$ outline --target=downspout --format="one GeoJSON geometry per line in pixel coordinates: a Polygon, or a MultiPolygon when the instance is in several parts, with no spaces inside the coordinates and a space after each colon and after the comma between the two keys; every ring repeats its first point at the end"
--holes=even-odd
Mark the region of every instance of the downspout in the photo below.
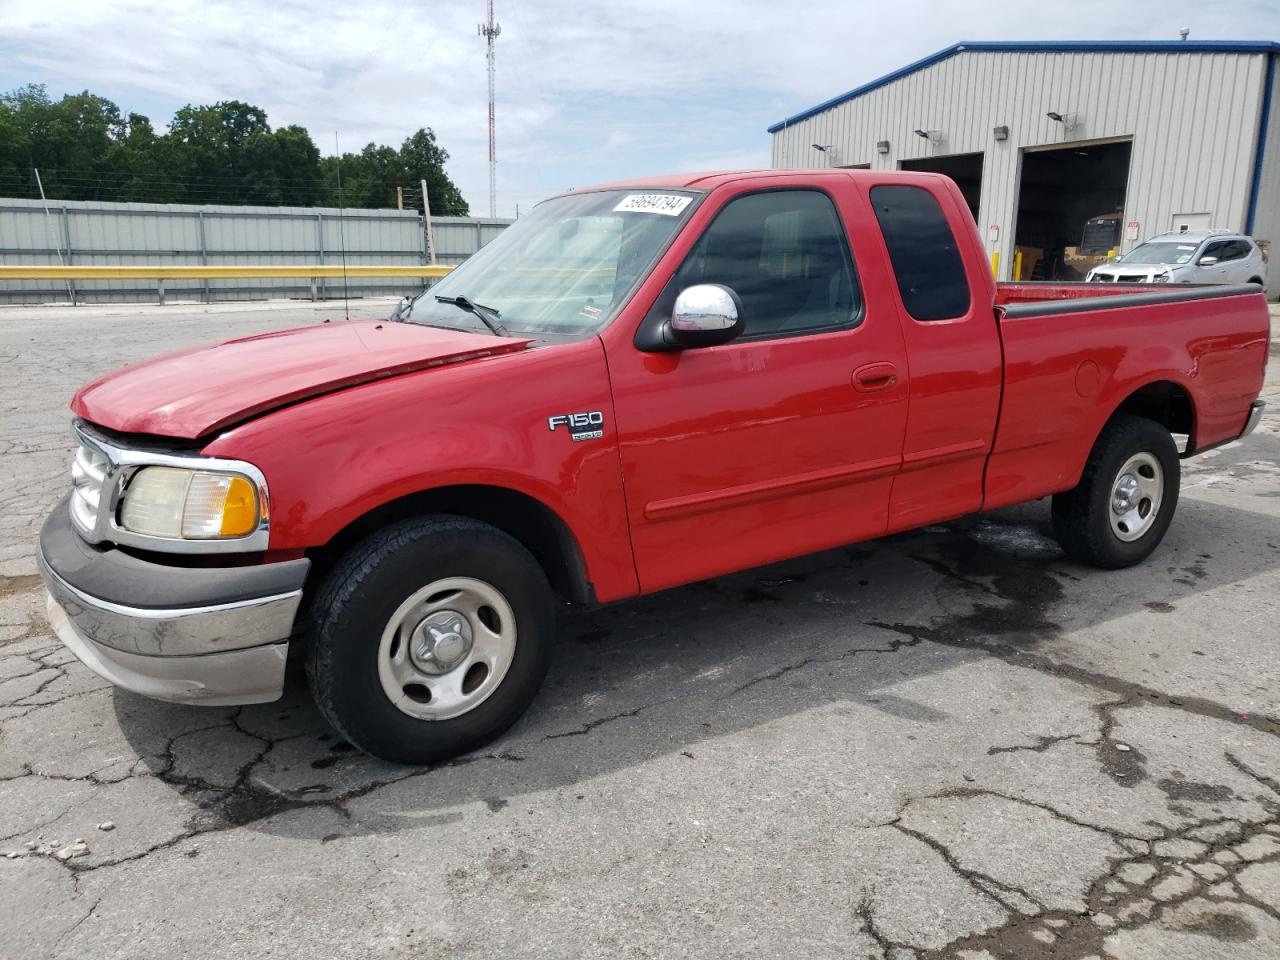
{"type": "Polygon", "coordinates": [[[1264,163],[1266,139],[1268,134],[1272,95],[1274,85],[1277,54],[1270,52],[1267,56],[1267,65],[1265,73],[1265,82],[1257,140],[1247,216],[1244,231],[1246,235],[1252,236],[1254,228],[1264,163]]]}

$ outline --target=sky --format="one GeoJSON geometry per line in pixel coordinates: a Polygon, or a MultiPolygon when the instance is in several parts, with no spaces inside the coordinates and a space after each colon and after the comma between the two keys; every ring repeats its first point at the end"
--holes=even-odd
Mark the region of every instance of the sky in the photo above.
{"type": "MultiPolygon", "coordinates": [[[[1033,16],[1033,7],[1004,1],[862,0],[642,0],[632,3],[549,0],[496,0],[498,212],[503,217],[568,188],[609,180],[668,172],[769,166],[770,124],[961,40],[1175,39],[1179,28],[1190,27],[1192,39],[1280,40],[1280,1],[1236,0],[1232,3],[1078,0],[1052,7],[1053,15],[1033,16]]],[[[163,126],[181,105],[237,98],[264,108],[273,127],[301,123],[324,152],[357,151],[367,142],[398,144],[419,127],[431,127],[451,157],[446,168],[477,216],[488,212],[486,47],[476,28],[484,18],[484,0],[412,3],[352,2],[328,8],[318,2],[210,0],[0,0],[0,92],[28,83],[45,83],[53,96],[88,89],[163,126]]]]}

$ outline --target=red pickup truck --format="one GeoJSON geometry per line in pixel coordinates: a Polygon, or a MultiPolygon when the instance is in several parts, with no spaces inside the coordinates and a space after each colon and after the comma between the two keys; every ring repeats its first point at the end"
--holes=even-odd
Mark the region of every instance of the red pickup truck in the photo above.
{"type": "Polygon", "coordinates": [[[1049,495],[1055,531],[1068,555],[1101,568],[1142,561],[1164,537],[1178,501],[1180,459],[1248,434],[1258,420],[1270,329],[1263,293],[1253,285],[1158,290],[1111,285],[996,285],[973,221],[955,184],[940,175],[865,171],[770,171],[659,178],[574,191],[544,202],[389,320],[327,323],[191,349],[110,373],[76,393],[72,490],[43,526],[39,557],[55,632],[91,668],[122,687],[163,699],[212,705],[269,701],[281,695],[289,653],[304,662],[315,699],[333,726],[358,747],[383,758],[421,764],[472,749],[506,729],[532,701],[547,669],[556,633],[554,595],[579,603],[605,602],[1049,495]]]}

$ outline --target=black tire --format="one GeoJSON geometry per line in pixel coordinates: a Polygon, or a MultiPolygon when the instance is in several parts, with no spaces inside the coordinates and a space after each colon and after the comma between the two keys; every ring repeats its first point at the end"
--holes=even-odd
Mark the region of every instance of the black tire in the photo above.
{"type": "Polygon", "coordinates": [[[1264,286],[1264,282],[1262,278],[1258,277],[1251,277],[1248,282],[1255,285],[1264,286]]]}
{"type": "Polygon", "coordinates": [[[1094,445],[1078,485],[1070,491],[1055,495],[1052,502],[1052,519],[1055,536],[1066,553],[1082,563],[1106,569],[1117,569],[1132,566],[1146,559],[1162,541],[1175,512],[1180,488],[1180,459],[1173,439],[1166,427],[1146,418],[1119,413],[1108,423],[1094,445]],[[1148,453],[1158,461],[1163,473],[1163,491],[1154,519],[1138,539],[1126,541],[1113,530],[1111,520],[1112,492],[1122,468],[1134,455],[1148,453]]]}
{"type": "Polygon", "coordinates": [[[497,528],[468,518],[437,516],[404,520],[374,534],[351,549],[326,576],[313,602],[306,661],[308,679],[316,704],[337,731],[358,748],[381,759],[408,764],[429,764],[472,751],[501,734],[521,716],[537,693],[550,663],[554,636],[554,609],[551,589],[540,565],[523,545],[497,528]],[[420,719],[401,710],[388,696],[379,677],[379,646],[383,631],[403,601],[427,585],[449,577],[468,577],[485,582],[501,593],[515,615],[516,643],[507,672],[487,698],[466,713],[447,719],[420,719]]]}

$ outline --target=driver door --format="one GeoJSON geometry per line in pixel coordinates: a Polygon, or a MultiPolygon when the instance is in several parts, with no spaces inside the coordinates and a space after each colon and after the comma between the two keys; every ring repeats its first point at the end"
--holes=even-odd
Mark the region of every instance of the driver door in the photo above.
{"type": "Polygon", "coordinates": [[[745,332],[728,344],[663,352],[642,352],[631,340],[613,339],[607,346],[631,536],[640,584],[649,591],[879,535],[886,529],[891,484],[900,466],[907,408],[908,367],[898,319],[884,297],[865,303],[841,211],[828,193],[813,189],[777,189],[734,195],[723,204],[658,297],[644,325],[668,319],[679,291],[695,284],[716,283],[731,287],[741,299],[745,332]]]}

